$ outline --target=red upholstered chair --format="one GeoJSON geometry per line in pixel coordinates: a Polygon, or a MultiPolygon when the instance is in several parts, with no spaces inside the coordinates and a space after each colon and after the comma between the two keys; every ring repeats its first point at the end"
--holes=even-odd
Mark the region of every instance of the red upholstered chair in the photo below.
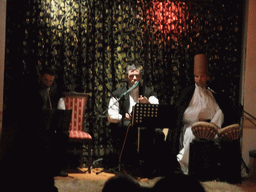
{"type": "MultiPolygon", "coordinates": [[[[88,98],[88,94],[86,93],[69,92],[65,92],[64,95],[65,95],[64,99],[65,105],[66,110],[72,110],[72,114],[71,121],[69,129],[69,137],[71,141],[81,141],[83,145],[84,146],[88,145],[88,160],[87,164],[88,168],[88,172],[91,173],[91,156],[92,142],[92,138],[90,134],[83,131],[84,119],[84,113],[85,111],[88,98]]],[[[83,147],[81,150],[81,157],[83,157],[83,147]]],[[[81,160],[81,166],[83,162],[81,160]]]]}

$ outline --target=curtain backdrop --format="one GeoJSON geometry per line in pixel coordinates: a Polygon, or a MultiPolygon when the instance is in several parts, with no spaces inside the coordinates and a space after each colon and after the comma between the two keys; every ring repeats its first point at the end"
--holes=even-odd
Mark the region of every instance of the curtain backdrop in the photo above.
{"type": "Polygon", "coordinates": [[[157,94],[161,104],[174,104],[180,92],[189,84],[193,82],[193,56],[198,53],[207,53],[209,60],[210,83],[214,89],[225,92],[234,103],[239,103],[240,94],[241,44],[243,20],[243,1],[203,0],[186,0],[182,1],[168,0],[36,0],[8,0],[7,4],[6,47],[4,101],[6,109],[10,101],[8,95],[13,94],[17,85],[22,81],[34,79],[43,66],[53,66],[58,73],[56,81],[62,87],[63,91],[70,91],[85,92],[90,94],[85,115],[85,123],[84,130],[90,133],[93,138],[93,160],[108,154],[112,150],[111,139],[111,130],[109,129],[105,111],[112,92],[124,82],[125,76],[125,69],[128,65],[135,64],[140,66],[144,71],[143,84],[153,88],[157,94]]]}

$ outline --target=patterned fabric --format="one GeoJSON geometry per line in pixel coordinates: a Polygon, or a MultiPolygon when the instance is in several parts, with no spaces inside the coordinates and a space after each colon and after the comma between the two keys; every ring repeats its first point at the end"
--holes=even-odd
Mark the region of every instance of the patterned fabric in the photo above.
{"type": "Polygon", "coordinates": [[[84,111],[86,103],[86,98],[84,97],[71,97],[69,96],[64,98],[65,104],[66,109],[68,110],[72,109],[73,110],[72,114],[71,121],[69,129],[69,137],[75,139],[83,139],[92,140],[92,139],[91,135],[83,131],[83,123],[84,111]]]}
{"type": "Polygon", "coordinates": [[[194,55],[198,53],[207,53],[209,60],[209,71],[211,75],[210,83],[213,90],[225,91],[229,98],[237,105],[240,100],[241,49],[243,27],[244,5],[243,0],[236,1],[210,0],[187,0],[183,1],[173,0],[136,0],[85,0],[81,1],[75,0],[45,0],[35,1],[12,0],[8,2],[6,17],[6,41],[4,83],[4,102],[5,108],[13,105],[13,94],[21,81],[36,81],[38,72],[45,66],[51,66],[55,68],[58,75],[57,81],[63,91],[70,91],[85,92],[90,94],[85,114],[84,130],[93,135],[93,154],[95,158],[99,158],[110,153],[113,149],[111,131],[107,118],[102,118],[102,112],[106,110],[112,92],[121,86],[125,77],[125,68],[131,64],[136,64],[142,67],[144,71],[144,84],[154,89],[161,104],[175,104],[184,88],[194,82],[193,71],[193,65],[194,55]]]}

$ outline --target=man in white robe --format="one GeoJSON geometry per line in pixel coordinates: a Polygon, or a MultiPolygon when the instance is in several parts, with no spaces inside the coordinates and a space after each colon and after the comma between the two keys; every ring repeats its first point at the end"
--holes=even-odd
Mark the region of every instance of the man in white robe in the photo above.
{"type": "Polygon", "coordinates": [[[194,65],[194,75],[195,87],[193,95],[191,100],[183,115],[183,125],[184,123],[183,132],[184,134],[183,147],[177,156],[179,162],[182,170],[186,174],[188,174],[189,154],[189,150],[190,144],[195,137],[192,132],[191,128],[192,124],[198,121],[208,121],[214,124],[220,129],[224,121],[224,115],[218,104],[215,99],[210,90],[208,90],[206,84],[209,79],[207,69],[207,60],[206,55],[199,54],[195,56],[194,65]]]}
{"type": "MultiPolygon", "coordinates": [[[[173,115],[171,116],[169,129],[166,141],[166,154],[169,154],[170,157],[175,157],[183,173],[188,173],[189,153],[189,149],[191,141],[195,138],[191,130],[191,126],[194,122],[199,121],[205,121],[210,122],[221,128],[225,127],[229,125],[239,123],[241,115],[241,108],[233,103],[227,94],[223,89],[220,90],[215,84],[215,92],[207,86],[208,79],[207,60],[206,55],[202,54],[197,54],[194,59],[194,82],[188,87],[183,89],[176,102],[175,102],[173,115]]],[[[171,165],[175,163],[171,158],[166,157],[166,166],[171,167],[171,165]]]]}

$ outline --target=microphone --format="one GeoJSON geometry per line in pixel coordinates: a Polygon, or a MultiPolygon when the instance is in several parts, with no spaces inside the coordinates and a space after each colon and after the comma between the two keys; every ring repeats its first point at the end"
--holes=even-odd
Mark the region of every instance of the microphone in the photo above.
{"type": "Polygon", "coordinates": [[[218,94],[216,92],[209,87],[207,87],[208,90],[215,94],[218,94]]]}
{"type": "Polygon", "coordinates": [[[122,97],[134,89],[139,83],[139,81],[136,81],[136,82],[132,87],[122,94],[121,93],[120,99],[122,97]]]}
{"type": "Polygon", "coordinates": [[[132,90],[137,86],[138,86],[139,82],[140,81],[136,81],[136,82],[132,87],[122,94],[121,95],[116,101],[115,103],[103,112],[103,114],[107,113],[105,112],[108,111],[109,108],[110,108],[118,102],[119,102],[121,98],[132,90]]]}

